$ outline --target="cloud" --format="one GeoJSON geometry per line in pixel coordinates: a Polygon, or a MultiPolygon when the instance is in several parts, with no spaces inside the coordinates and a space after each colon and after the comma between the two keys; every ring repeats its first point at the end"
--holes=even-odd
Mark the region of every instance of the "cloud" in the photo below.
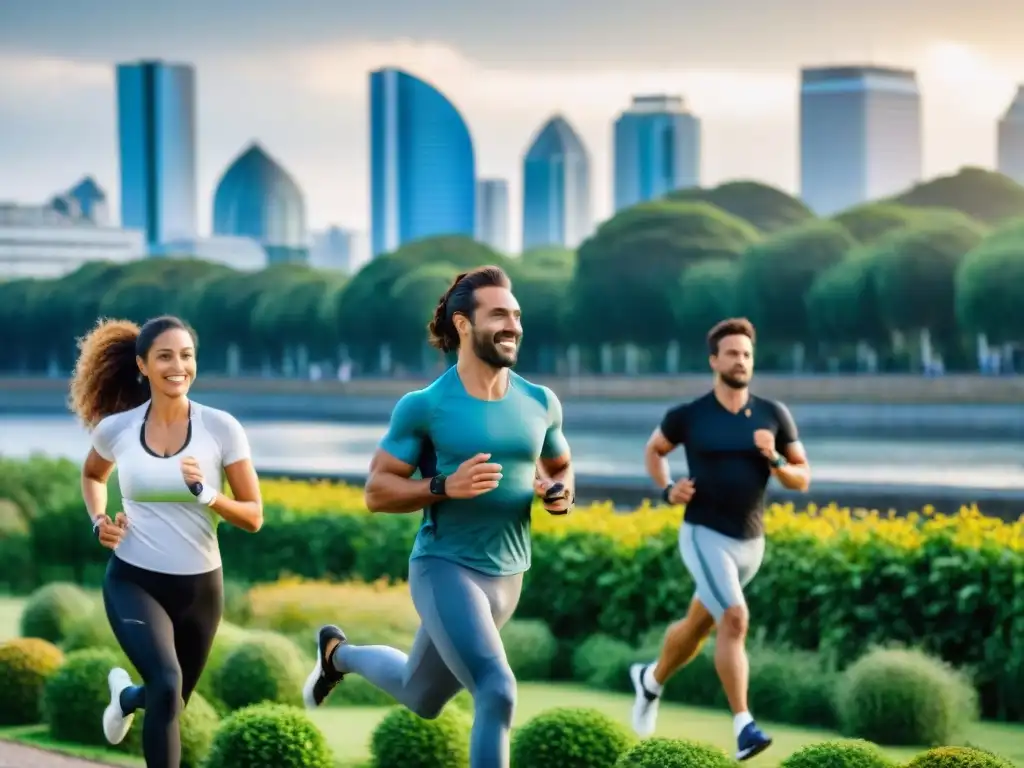
{"type": "Polygon", "coordinates": [[[0,98],[5,100],[18,97],[34,99],[41,95],[64,93],[75,89],[110,88],[114,80],[114,69],[107,64],[50,57],[14,56],[0,53],[0,98]]]}

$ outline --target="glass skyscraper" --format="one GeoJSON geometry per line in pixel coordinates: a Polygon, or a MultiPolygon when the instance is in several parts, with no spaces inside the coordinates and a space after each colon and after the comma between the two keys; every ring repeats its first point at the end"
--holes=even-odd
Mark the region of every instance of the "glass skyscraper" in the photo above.
{"type": "Polygon", "coordinates": [[[509,196],[508,183],[503,179],[481,179],[478,184],[476,239],[499,252],[506,253],[509,249],[509,196]]]}
{"type": "Polygon", "coordinates": [[[523,250],[546,246],[561,246],[573,249],[590,234],[592,225],[591,212],[590,163],[586,149],[576,132],[562,116],[555,115],[541,128],[528,149],[524,159],[523,218],[523,250]]]}
{"type": "Polygon", "coordinates": [[[1012,103],[998,125],[997,148],[997,170],[1020,184],[1024,185],[1024,85],[1020,86],[1012,103]]]}
{"type": "Polygon", "coordinates": [[[699,119],[687,111],[682,98],[677,96],[656,95],[634,97],[632,104],[616,121],[614,127],[614,202],[616,211],[646,201],[659,198],[671,191],[700,185],[701,142],[701,127],[699,119]]]}
{"type": "Polygon", "coordinates": [[[851,67],[803,68],[800,98],[800,164],[801,198],[817,214],[827,216],[861,203],[895,194],[920,181],[922,173],[922,135],[920,95],[915,72],[899,68],[851,67]]]}
{"type": "Polygon", "coordinates": [[[117,97],[121,184],[121,222],[123,227],[142,230],[149,246],[175,239],[195,237],[196,231],[196,136],[195,73],[191,66],[152,61],[117,65],[117,97]]]}
{"type": "Polygon", "coordinates": [[[455,106],[438,90],[424,81],[399,69],[387,68],[370,73],[371,237],[373,256],[395,250],[405,243],[430,236],[451,235],[474,236],[476,220],[476,188],[474,148],[467,124],[455,106]]]}
{"type": "Polygon", "coordinates": [[[216,187],[213,212],[213,234],[220,236],[245,236],[257,241],[266,251],[269,263],[292,262],[305,262],[308,257],[308,240],[304,199],[300,188],[291,176],[257,144],[253,143],[229,166],[216,187]]]}

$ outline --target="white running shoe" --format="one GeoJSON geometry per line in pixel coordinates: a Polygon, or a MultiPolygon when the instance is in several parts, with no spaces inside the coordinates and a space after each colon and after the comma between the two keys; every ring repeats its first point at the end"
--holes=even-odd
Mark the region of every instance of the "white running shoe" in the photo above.
{"type": "Polygon", "coordinates": [[[128,672],[121,668],[113,668],[108,674],[108,684],[111,696],[110,702],[104,711],[102,721],[104,735],[109,743],[115,745],[122,742],[130,729],[134,718],[134,713],[124,716],[120,703],[120,695],[127,688],[132,686],[132,681],[128,672]]]}
{"type": "Polygon", "coordinates": [[[647,738],[655,732],[660,696],[646,689],[642,681],[649,665],[637,663],[630,667],[630,675],[636,694],[632,717],[633,728],[639,737],[647,738]]]}

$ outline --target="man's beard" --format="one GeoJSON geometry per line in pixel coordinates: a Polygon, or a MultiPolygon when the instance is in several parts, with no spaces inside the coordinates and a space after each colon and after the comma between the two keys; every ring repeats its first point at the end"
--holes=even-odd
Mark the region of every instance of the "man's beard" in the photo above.
{"type": "Polygon", "coordinates": [[[735,390],[741,390],[747,388],[749,385],[749,379],[743,380],[736,378],[730,374],[722,373],[720,376],[720,380],[727,386],[735,390]]]}
{"type": "Polygon", "coordinates": [[[481,361],[495,368],[509,368],[515,365],[517,361],[518,347],[515,352],[507,353],[498,346],[498,340],[512,339],[518,342],[519,338],[506,333],[502,333],[490,335],[474,332],[473,339],[473,351],[481,361]]]}

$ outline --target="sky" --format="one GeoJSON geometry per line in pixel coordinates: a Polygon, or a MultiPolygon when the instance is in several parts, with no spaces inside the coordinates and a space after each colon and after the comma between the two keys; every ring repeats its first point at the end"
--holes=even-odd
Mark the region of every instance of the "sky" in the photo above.
{"type": "Polygon", "coordinates": [[[513,246],[518,245],[521,216],[521,158],[535,131],[552,115],[560,112],[577,129],[591,155],[594,211],[598,221],[611,215],[611,124],[636,93],[681,94],[703,125],[702,183],[709,186],[733,179],[755,179],[797,193],[797,130],[800,66],[867,63],[915,68],[923,95],[924,171],[927,178],[970,165],[995,167],[995,126],[1024,80],[1024,16],[1005,0],[717,0],[716,4],[681,0],[525,0],[496,4],[471,0],[379,0],[376,4],[343,0],[0,0],[0,201],[41,202],[90,173],[108,193],[116,220],[120,201],[113,66],[118,62],[150,57],[193,64],[197,72],[199,233],[209,233],[213,192],[220,174],[255,139],[291,173],[305,193],[309,227],[315,230],[333,224],[365,231],[369,224],[368,72],[382,66],[400,66],[434,84],[455,104],[469,124],[475,146],[479,176],[507,178],[512,198],[513,246]]]}

